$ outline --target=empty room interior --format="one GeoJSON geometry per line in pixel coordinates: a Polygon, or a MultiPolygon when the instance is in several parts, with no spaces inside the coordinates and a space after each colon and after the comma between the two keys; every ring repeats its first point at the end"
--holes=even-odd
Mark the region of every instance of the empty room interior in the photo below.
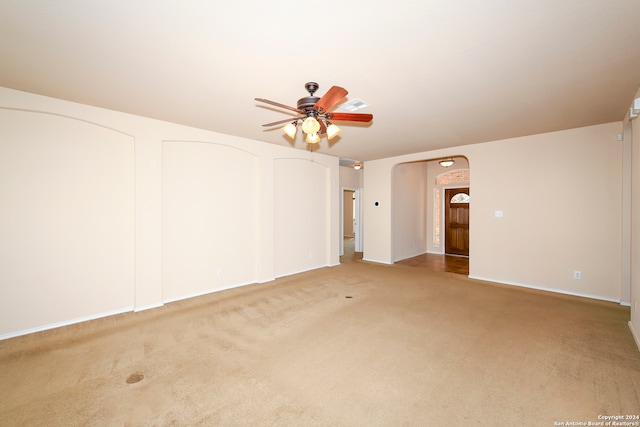
{"type": "Polygon", "coordinates": [[[635,0],[411,1],[257,2],[79,0],[44,1],[0,0],[0,419],[0,426],[260,426],[479,426],[640,425],[640,119],[640,3],[635,0]]]}

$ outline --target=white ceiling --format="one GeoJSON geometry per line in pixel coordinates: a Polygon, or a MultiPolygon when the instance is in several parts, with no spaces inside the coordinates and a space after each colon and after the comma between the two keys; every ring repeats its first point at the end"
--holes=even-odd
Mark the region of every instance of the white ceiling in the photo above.
{"type": "Polygon", "coordinates": [[[278,127],[265,131],[262,124],[287,118],[287,111],[253,101],[258,96],[295,107],[297,99],[307,95],[303,85],[310,80],[320,83],[320,97],[334,84],[348,89],[348,99],[360,98],[371,106],[359,112],[375,115],[370,126],[343,123],[340,139],[320,142],[318,152],[364,161],[383,157],[622,120],[640,84],[640,1],[634,0],[343,0],[316,1],[265,0],[0,0],[0,86],[7,87],[306,150],[299,133],[294,145],[278,127]]]}

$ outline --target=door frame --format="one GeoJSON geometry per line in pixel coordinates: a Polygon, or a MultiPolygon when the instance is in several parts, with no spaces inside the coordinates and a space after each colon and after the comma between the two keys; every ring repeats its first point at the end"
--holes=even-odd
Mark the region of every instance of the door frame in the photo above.
{"type": "MultiPolygon", "coordinates": [[[[443,255],[452,255],[446,253],[446,231],[445,233],[446,225],[446,208],[447,204],[446,195],[446,190],[453,189],[464,189],[468,188],[470,193],[471,187],[470,183],[465,184],[445,185],[440,187],[441,191],[440,200],[441,198],[440,215],[440,225],[442,232],[443,239],[441,242],[441,249],[443,255]]],[[[470,229],[468,234],[471,234],[470,229]]]]}
{"type": "Polygon", "coordinates": [[[362,188],[342,187],[340,196],[340,256],[344,256],[344,191],[353,191],[355,200],[354,207],[354,215],[356,222],[354,226],[355,242],[355,252],[363,252],[363,223],[362,219],[363,215],[362,202],[362,188]]]}

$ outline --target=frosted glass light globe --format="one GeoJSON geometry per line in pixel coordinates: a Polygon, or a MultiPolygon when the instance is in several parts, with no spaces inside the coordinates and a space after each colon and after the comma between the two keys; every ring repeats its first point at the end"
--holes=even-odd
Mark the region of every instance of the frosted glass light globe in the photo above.
{"type": "Polygon", "coordinates": [[[320,125],[318,121],[313,117],[308,117],[303,121],[302,125],[302,129],[305,133],[310,134],[317,134],[320,129],[320,125]]]}

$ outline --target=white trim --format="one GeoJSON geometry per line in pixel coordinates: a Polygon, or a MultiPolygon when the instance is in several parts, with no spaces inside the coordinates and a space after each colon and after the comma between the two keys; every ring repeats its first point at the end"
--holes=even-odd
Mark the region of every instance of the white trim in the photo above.
{"type": "Polygon", "coordinates": [[[442,252],[444,252],[444,247],[443,243],[444,235],[443,229],[444,225],[444,221],[443,216],[445,212],[443,206],[444,203],[443,188],[437,184],[431,189],[433,190],[432,199],[433,206],[432,210],[433,215],[431,237],[431,247],[436,248],[442,248],[442,252]],[[436,227],[438,231],[438,239],[436,242],[436,227]]]}
{"type": "MultiPolygon", "coordinates": [[[[441,254],[448,255],[446,252],[446,206],[447,202],[446,197],[446,190],[451,189],[467,189],[469,194],[471,187],[470,182],[465,183],[447,184],[437,184],[437,176],[436,178],[436,185],[434,186],[434,190],[440,190],[440,233],[441,241],[436,244],[433,240],[434,235],[432,237],[431,246],[441,248],[442,250],[441,254]]],[[[469,228],[469,235],[471,232],[471,228],[469,228]]],[[[463,169],[453,169],[456,170],[465,170],[463,169]]],[[[434,210],[435,212],[435,205],[434,210]]]]}
{"type": "Polygon", "coordinates": [[[620,305],[628,307],[631,307],[631,303],[627,301],[620,301],[620,305]]]}
{"type": "Polygon", "coordinates": [[[517,282],[501,281],[493,279],[474,276],[469,275],[468,277],[471,279],[485,281],[495,283],[508,285],[526,288],[543,291],[567,295],[598,300],[617,303],[621,301],[614,299],[596,295],[579,293],[550,288],[543,287],[526,284],[518,283],[517,282]]]}
{"type": "Polygon", "coordinates": [[[45,325],[23,330],[0,335],[0,340],[8,339],[20,336],[48,330],[71,325],[88,321],[120,314],[133,311],[135,307],[131,306],[125,308],[77,318],[61,322],[45,325]]]}
{"type": "Polygon", "coordinates": [[[158,303],[156,304],[152,304],[144,306],[134,308],[133,312],[138,312],[147,310],[157,308],[164,306],[164,304],[162,303],[158,303]]]}
{"type": "Polygon", "coordinates": [[[356,222],[357,220],[356,229],[356,238],[354,248],[355,252],[362,252],[364,247],[364,237],[363,233],[364,229],[363,224],[363,188],[360,188],[355,191],[356,207],[356,222]]]}
{"type": "Polygon", "coordinates": [[[635,330],[633,325],[631,321],[628,322],[629,328],[635,341],[636,345],[640,351],[640,337],[635,330]]]}
{"type": "Polygon", "coordinates": [[[189,294],[174,298],[163,300],[164,304],[170,303],[183,300],[197,297],[207,295],[221,291],[232,289],[239,287],[255,284],[258,282],[244,282],[228,286],[219,288],[211,289],[205,291],[189,294]]]}
{"type": "Polygon", "coordinates": [[[390,265],[394,264],[394,262],[390,262],[377,260],[367,258],[363,258],[363,261],[371,262],[381,264],[390,265]]]}

